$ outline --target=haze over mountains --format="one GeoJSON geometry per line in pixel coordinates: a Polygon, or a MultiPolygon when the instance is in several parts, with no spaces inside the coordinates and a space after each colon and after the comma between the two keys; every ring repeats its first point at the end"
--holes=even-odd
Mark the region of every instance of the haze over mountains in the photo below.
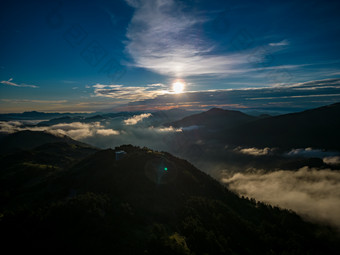
{"type": "Polygon", "coordinates": [[[340,133],[337,131],[340,130],[340,119],[339,115],[340,109],[340,103],[335,104],[301,112],[272,117],[261,120],[251,123],[247,126],[243,126],[226,133],[225,141],[239,145],[256,146],[260,147],[262,146],[275,147],[290,148],[313,147],[325,149],[335,149],[339,150],[340,146],[338,142],[340,139],[340,133]]]}
{"type": "Polygon", "coordinates": [[[241,164],[238,170],[244,166],[245,162],[250,161],[253,167],[299,168],[304,166],[317,167],[323,166],[333,167],[322,159],[339,155],[335,152],[340,150],[338,141],[339,137],[340,122],[339,117],[340,103],[301,112],[276,116],[251,116],[241,112],[214,108],[206,112],[190,115],[190,112],[179,110],[162,111],[151,113],[113,113],[88,116],[68,116],[55,118],[34,124],[17,121],[0,122],[0,130],[2,134],[25,130],[40,131],[46,131],[53,134],[67,135],[84,142],[100,148],[112,148],[119,145],[129,143],[141,146],[146,146],[160,150],[168,151],[186,159],[201,167],[209,161],[215,162],[214,168],[222,161],[228,161],[233,157],[239,159],[247,156],[248,160],[234,160],[236,164],[241,164]],[[266,157],[263,164],[259,161],[260,157],[266,157]]]}
{"type": "MultiPolygon", "coordinates": [[[[199,126],[207,131],[214,131],[212,135],[207,137],[217,139],[222,143],[239,146],[272,147],[288,148],[313,147],[328,149],[340,149],[338,141],[340,137],[338,130],[340,130],[340,120],[339,116],[340,110],[340,103],[330,105],[297,113],[286,114],[272,117],[270,116],[262,116],[256,117],[248,115],[241,112],[225,110],[214,108],[206,112],[190,116],[178,121],[167,124],[178,128],[182,127],[199,126]]],[[[202,134],[203,137],[208,134],[202,134]]]]}
{"type": "Polygon", "coordinates": [[[18,240],[33,249],[40,243],[39,253],[51,246],[61,245],[54,252],[61,252],[65,249],[109,253],[114,250],[121,254],[137,253],[147,250],[151,255],[166,250],[171,254],[230,254],[263,254],[270,251],[307,254],[336,253],[336,243],[332,236],[340,227],[340,154],[339,149],[340,103],[327,106],[298,113],[275,116],[253,116],[240,112],[214,108],[206,112],[191,114],[185,111],[163,111],[152,113],[145,112],[60,116],[35,123],[17,120],[1,121],[0,126],[2,134],[0,141],[0,165],[1,197],[2,229],[7,233],[6,242],[10,245],[13,240],[18,240]],[[238,197],[237,194],[296,211],[299,216],[290,212],[238,197]],[[127,157],[120,161],[115,159],[115,149],[127,151],[127,157]],[[157,152],[145,147],[121,146],[129,143],[158,149],[166,152],[157,152]],[[304,220],[323,225],[323,227],[304,222],[304,220]],[[169,152],[190,162],[172,156],[169,152]],[[315,233],[322,231],[321,238],[315,233]]]}
{"type": "Polygon", "coordinates": [[[164,125],[172,126],[178,128],[187,128],[193,126],[199,127],[203,127],[210,130],[210,131],[214,131],[219,129],[236,127],[258,119],[257,117],[251,116],[238,111],[225,110],[217,108],[213,108],[205,112],[189,116],[177,121],[170,123],[164,125]]]}
{"type": "MultiPolygon", "coordinates": [[[[184,132],[203,128],[202,137],[207,136],[210,130],[215,132],[210,138],[220,139],[221,143],[240,145],[264,147],[271,147],[275,146],[288,148],[299,147],[315,147],[329,149],[339,149],[338,145],[335,141],[339,138],[337,130],[340,126],[338,115],[339,113],[340,103],[331,105],[322,107],[301,112],[276,116],[263,115],[257,116],[253,116],[237,111],[225,110],[214,108],[206,112],[195,114],[182,110],[174,110],[153,112],[139,120],[135,124],[147,126],[162,126],[177,128],[182,128],[184,132]],[[328,132],[320,132],[326,130],[328,132]]],[[[43,121],[21,125],[24,130],[25,128],[46,127],[60,124],[80,122],[80,123],[111,122],[117,121],[113,125],[118,124],[122,124],[124,119],[144,114],[143,112],[128,112],[84,115],[74,114],[64,114],[60,117],[54,118],[57,114],[48,114],[33,112],[29,113],[1,115],[3,122],[1,128],[1,132],[12,131],[3,129],[5,121],[38,120],[42,118],[48,118],[43,121]]]]}

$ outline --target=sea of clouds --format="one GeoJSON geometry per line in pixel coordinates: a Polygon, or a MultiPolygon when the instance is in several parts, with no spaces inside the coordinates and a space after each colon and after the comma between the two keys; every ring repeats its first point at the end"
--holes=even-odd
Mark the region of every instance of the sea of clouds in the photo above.
{"type": "Polygon", "coordinates": [[[325,169],[319,169],[304,167],[295,171],[287,171],[283,170],[271,172],[260,171],[249,173],[237,173],[229,177],[222,178],[222,182],[226,184],[229,188],[240,195],[248,197],[284,208],[291,209],[307,219],[315,222],[328,224],[337,227],[340,231],[340,171],[325,169]]]}
{"type": "Polygon", "coordinates": [[[100,148],[113,148],[125,144],[130,144],[149,147],[156,150],[166,150],[169,139],[171,140],[174,134],[182,131],[181,129],[170,127],[154,126],[149,123],[146,123],[146,119],[150,117],[151,113],[142,113],[144,114],[135,115],[131,117],[121,117],[86,123],[77,121],[69,123],[62,123],[46,126],[41,126],[29,124],[23,121],[0,121],[0,133],[12,133],[25,130],[38,131],[44,131],[56,135],[66,135],[76,140],[87,143],[100,148]]]}
{"type": "MultiPolygon", "coordinates": [[[[294,171],[290,170],[280,170],[269,172],[265,169],[261,170],[256,169],[249,172],[243,170],[239,172],[223,172],[227,175],[220,175],[218,170],[214,177],[219,176],[220,180],[232,190],[240,195],[252,198],[285,208],[291,209],[311,221],[325,223],[340,228],[340,171],[334,170],[303,167],[294,171]]],[[[129,117],[121,117],[86,123],[82,122],[60,123],[48,126],[40,126],[33,122],[13,121],[0,121],[0,133],[11,133],[24,130],[43,131],[58,135],[67,135],[74,139],[102,148],[112,148],[124,144],[131,144],[143,147],[144,146],[157,150],[170,151],[169,145],[174,139],[178,139],[178,134],[185,134],[189,131],[178,128],[158,126],[147,121],[152,116],[149,112],[129,117]]],[[[281,152],[274,148],[237,147],[230,150],[234,153],[254,157],[264,157],[281,153],[283,157],[319,157],[328,165],[340,166],[340,153],[308,148],[293,149],[286,152],[281,152]]],[[[209,168],[214,168],[213,162],[207,162],[209,168]]],[[[204,152],[200,160],[204,160],[204,152]]]]}

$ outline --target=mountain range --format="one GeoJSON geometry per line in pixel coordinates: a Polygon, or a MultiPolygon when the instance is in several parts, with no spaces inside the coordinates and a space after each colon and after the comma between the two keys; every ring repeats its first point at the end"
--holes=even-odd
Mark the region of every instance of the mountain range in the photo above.
{"type": "Polygon", "coordinates": [[[248,115],[239,111],[225,110],[218,108],[213,108],[202,113],[191,115],[180,120],[170,123],[164,124],[167,126],[172,126],[177,128],[184,127],[184,128],[194,126],[201,127],[205,129],[209,129],[210,131],[214,131],[225,128],[229,128],[236,127],[243,124],[256,120],[261,118],[248,115]]]}
{"type": "MultiPolygon", "coordinates": [[[[123,119],[130,118],[137,115],[143,114],[145,112],[120,112],[116,113],[104,113],[82,114],[55,114],[50,115],[46,113],[37,113],[37,116],[44,116],[45,120],[39,122],[35,125],[40,127],[56,125],[62,123],[71,123],[75,122],[88,123],[95,122],[110,121],[118,119],[123,119]],[[58,116],[56,117],[51,117],[52,116],[58,116]]],[[[165,122],[174,121],[192,114],[192,112],[187,111],[179,109],[170,109],[172,110],[156,111],[152,112],[151,116],[147,120],[147,122],[153,125],[159,125],[165,122]]],[[[14,114],[9,116],[5,115],[4,119],[8,120],[8,118],[15,118],[20,120],[28,115],[24,113],[22,114],[14,114]]],[[[36,126],[33,124],[28,124],[28,126],[36,126]]],[[[35,120],[35,115],[30,118],[35,120]]],[[[1,121],[1,114],[0,119],[1,121]]]]}
{"type": "Polygon", "coordinates": [[[164,124],[167,126],[182,127],[184,131],[190,132],[186,127],[196,127],[194,136],[196,140],[210,141],[214,140],[223,145],[259,147],[275,147],[288,149],[291,148],[303,148],[310,147],[340,150],[340,146],[338,142],[340,139],[340,133],[337,131],[340,130],[340,103],[330,105],[297,113],[286,114],[277,116],[264,116],[254,117],[238,111],[225,110],[214,108],[209,111],[187,117],[177,121],[164,124]],[[206,132],[210,130],[214,132],[206,132]]]}
{"type": "Polygon", "coordinates": [[[43,132],[20,132],[9,135],[0,141],[1,148],[10,144],[17,149],[1,153],[0,190],[1,203],[0,208],[0,230],[3,249],[10,248],[11,252],[33,252],[37,254],[52,254],[69,253],[100,254],[336,254],[339,248],[337,236],[332,229],[316,225],[306,222],[293,212],[275,207],[250,199],[239,197],[218,182],[189,163],[168,153],[126,145],[111,149],[101,150],[85,144],[77,142],[68,137],[52,137],[43,132]],[[127,153],[121,160],[116,160],[116,152],[122,150],[127,153]],[[42,142],[28,146],[24,140],[31,141],[38,140],[42,142]],[[19,137],[24,145],[20,149],[19,137]]]}
{"type": "Polygon", "coordinates": [[[330,105],[301,112],[288,114],[257,120],[232,130],[226,128],[221,132],[224,132],[223,140],[232,144],[252,146],[263,147],[300,148],[312,147],[328,149],[335,149],[340,150],[340,146],[338,142],[340,139],[340,103],[330,105]]]}
{"type": "Polygon", "coordinates": [[[54,118],[57,118],[65,116],[70,116],[81,115],[85,116],[89,114],[83,113],[49,113],[34,111],[30,111],[28,112],[18,113],[14,113],[0,114],[0,121],[22,120],[42,120],[54,118]]]}

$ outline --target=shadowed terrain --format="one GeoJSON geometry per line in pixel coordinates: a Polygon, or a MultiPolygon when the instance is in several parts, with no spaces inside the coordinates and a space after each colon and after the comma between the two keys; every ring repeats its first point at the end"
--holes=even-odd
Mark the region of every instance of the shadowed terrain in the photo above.
{"type": "Polygon", "coordinates": [[[62,252],[109,254],[237,254],[335,254],[337,250],[336,236],[331,229],[305,222],[295,213],[243,198],[239,197],[206,174],[202,172],[186,161],[173,156],[168,153],[126,145],[115,149],[127,152],[124,158],[117,161],[115,157],[115,150],[96,150],[82,144],[62,143],[49,143],[27,150],[2,155],[0,162],[3,167],[0,173],[1,193],[1,216],[0,226],[3,243],[13,251],[19,251],[55,254],[62,252]]]}

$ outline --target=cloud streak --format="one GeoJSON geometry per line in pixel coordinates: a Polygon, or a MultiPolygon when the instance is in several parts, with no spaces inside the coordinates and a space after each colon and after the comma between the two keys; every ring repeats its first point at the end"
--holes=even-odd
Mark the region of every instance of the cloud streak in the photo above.
{"type": "Polygon", "coordinates": [[[268,155],[274,150],[272,149],[267,147],[262,149],[263,148],[254,148],[256,147],[248,148],[243,148],[239,147],[234,149],[234,152],[236,152],[248,155],[257,156],[261,156],[268,155]]]}
{"type": "MultiPolygon", "coordinates": [[[[168,94],[159,95],[153,98],[137,100],[126,105],[125,109],[132,109],[136,110],[149,109],[160,109],[165,107],[168,109],[180,107],[181,108],[193,110],[207,110],[214,107],[243,110],[251,109],[272,111],[277,113],[277,111],[281,113],[299,111],[307,109],[319,107],[328,104],[336,103],[340,101],[340,78],[333,78],[335,79],[318,80],[302,83],[297,83],[292,85],[237,89],[226,89],[199,91],[195,91],[185,92],[180,95],[168,94]],[[268,103],[269,98],[271,102],[268,103]]],[[[122,105],[120,110],[124,110],[122,105]]]]}
{"type": "Polygon", "coordinates": [[[10,78],[10,79],[6,81],[4,80],[5,81],[0,81],[1,84],[3,84],[16,87],[27,87],[34,88],[38,88],[38,86],[34,85],[30,85],[22,83],[23,84],[19,84],[12,82],[13,78],[10,78]]]}
{"type": "Polygon", "coordinates": [[[133,86],[113,85],[109,85],[97,84],[93,86],[95,95],[98,96],[111,98],[118,99],[128,100],[132,101],[150,99],[157,97],[158,95],[162,95],[168,93],[165,85],[161,84],[152,84],[144,86],[133,86]]]}
{"type": "Polygon", "coordinates": [[[285,39],[279,42],[273,43],[269,43],[269,46],[275,47],[280,46],[285,46],[289,45],[289,41],[285,39]]]}
{"type": "Polygon", "coordinates": [[[327,157],[323,158],[323,162],[326,164],[331,165],[340,165],[340,156],[329,156],[331,157],[327,157]]]}
{"type": "Polygon", "coordinates": [[[200,26],[207,21],[206,19],[185,11],[181,3],[173,0],[150,0],[130,1],[126,2],[136,9],[128,28],[126,36],[129,40],[126,45],[126,50],[132,57],[134,61],[134,66],[145,68],[160,74],[167,75],[174,77],[184,77],[198,75],[219,75],[226,76],[232,74],[237,74],[245,72],[244,65],[249,63],[248,55],[244,54],[236,53],[223,54],[214,52],[214,44],[204,39],[200,32],[200,26]]]}
{"type": "Polygon", "coordinates": [[[295,171],[279,171],[267,173],[261,172],[244,174],[238,173],[228,178],[223,178],[222,182],[226,184],[230,189],[243,196],[250,197],[275,205],[293,210],[308,219],[313,221],[330,224],[340,229],[340,171],[328,170],[329,169],[319,170],[305,167],[295,171]]]}
{"type": "Polygon", "coordinates": [[[135,115],[132,117],[128,119],[124,120],[125,125],[135,125],[139,122],[140,122],[144,119],[149,117],[153,114],[149,113],[143,113],[145,114],[135,115]]]}

